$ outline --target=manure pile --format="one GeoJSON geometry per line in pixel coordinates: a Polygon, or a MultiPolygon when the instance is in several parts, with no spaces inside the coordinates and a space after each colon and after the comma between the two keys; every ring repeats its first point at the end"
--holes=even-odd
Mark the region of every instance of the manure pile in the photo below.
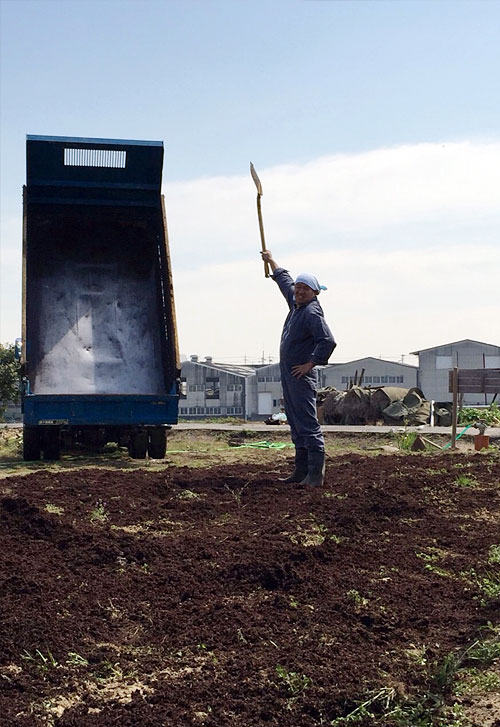
{"type": "Polygon", "coordinates": [[[0,606],[3,620],[0,635],[0,724],[22,727],[153,727],[203,725],[208,727],[309,726],[337,724],[367,699],[374,717],[367,725],[393,725],[383,714],[398,704],[407,705],[432,687],[431,665],[443,662],[449,653],[469,645],[482,625],[498,617],[498,595],[484,586],[500,569],[491,559],[492,547],[500,543],[500,464],[497,456],[438,455],[380,456],[343,455],[329,460],[325,488],[315,490],[276,481],[285,474],[280,463],[273,472],[253,464],[194,470],[172,467],[160,472],[85,469],[66,473],[43,472],[3,479],[0,500],[0,606]]]}

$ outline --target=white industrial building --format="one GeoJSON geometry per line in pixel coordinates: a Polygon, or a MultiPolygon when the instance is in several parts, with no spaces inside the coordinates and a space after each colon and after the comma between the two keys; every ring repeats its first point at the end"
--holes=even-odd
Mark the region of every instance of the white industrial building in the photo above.
{"type": "MultiPolygon", "coordinates": [[[[189,361],[182,362],[181,379],[187,392],[182,395],[179,404],[179,417],[193,420],[211,417],[233,417],[256,420],[263,420],[280,411],[283,405],[283,397],[279,364],[241,366],[216,363],[209,357],[199,361],[198,356],[191,356],[189,361]]],[[[318,367],[321,385],[325,386],[322,372],[325,367],[318,367]]]]}
{"type": "Polygon", "coordinates": [[[346,390],[352,384],[357,383],[367,387],[396,386],[407,388],[417,386],[417,366],[395,362],[373,357],[367,357],[344,363],[332,364],[325,367],[322,372],[323,386],[333,387],[341,391],[346,390]]]}
{"type": "MultiPolygon", "coordinates": [[[[428,399],[443,402],[452,401],[452,396],[449,390],[449,372],[455,367],[463,369],[500,368],[500,346],[468,339],[462,340],[416,351],[412,354],[418,356],[419,363],[418,370],[418,385],[423,391],[428,399]]],[[[465,393],[462,400],[463,404],[471,406],[488,404],[492,401],[494,394],[470,394],[465,393]]]]}
{"type": "Polygon", "coordinates": [[[195,419],[217,417],[234,417],[246,419],[253,419],[256,414],[257,404],[255,368],[250,366],[225,365],[213,362],[210,356],[199,362],[198,356],[192,355],[190,361],[182,361],[181,374],[181,380],[185,393],[181,394],[179,405],[179,418],[195,419]]]}
{"type": "Polygon", "coordinates": [[[283,396],[281,384],[280,365],[278,363],[259,367],[256,371],[257,389],[257,419],[266,419],[272,414],[280,412],[283,402],[283,396]]]}
{"type": "MultiPolygon", "coordinates": [[[[256,371],[257,383],[257,419],[264,419],[273,414],[279,413],[283,404],[283,396],[281,384],[280,364],[274,364],[259,366],[256,371]]],[[[317,370],[319,378],[319,386],[323,388],[326,384],[324,374],[328,367],[318,366],[317,370]]]]}
{"type": "MultiPolygon", "coordinates": [[[[274,414],[279,413],[283,405],[283,397],[279,364],[238,366],[215,363],[210,357],[200,361],[197,356],[191,356],[191,360],[182,363],[182,379],[185,383],[186,393],[179,402],[179,417],[193,419],[221,416],[229,416],[257,420],[263,420],[274,414]]],[[[341,390],[346,390],[363,375],[362,385],[375,387],[389,385],[410,388],[417,385],[417,367],[407,364],[392,362],[372,357],[368,357],[350,362],[317,367],[320,388],[331,386],[341,390]]]]}
{"type": "MultiPolygon", "coordinates": [[[[419,387],[427,399],[439,402],[449,402],[453,399],[449,389],[449,371],[455,366],[462,368],[500,368],[500,346],[466,339],[460,341],[414,352],[420,362],[418,366],[371,357],[367,357],[344,363],[335,363],[317,368],[320,388],[333,387],[343,392],[356,382],[366,387],[395,386],[406,388],[419,387]]],[[[186,390],[179,403],[179,414],[180,418],[195,419],[232,416],[245,419],[262,420],[281,411],[283,404],[280,370],[279,364],[241,366],[215,363],[209,356],[200,361],[197,356],[191,356],[191,360],[182,363],[182,377],[186,390]]],[[[462,403],[466,405],[483,405],[492,401],[494,394],[464,394],[462,403]]]]}

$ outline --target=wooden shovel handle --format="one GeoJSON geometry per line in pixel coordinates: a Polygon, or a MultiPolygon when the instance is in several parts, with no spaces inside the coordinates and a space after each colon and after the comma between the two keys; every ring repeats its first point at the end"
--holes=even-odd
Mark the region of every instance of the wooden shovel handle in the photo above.
{"type": "MultiPolygon", "coordinates": [[[[265,252],[267,251],[265,240],[261,207],[261,196],[259,193],[257,196],[257,205],[259,225],[261,240],[262,251],[265,252]]],[[[264,266],[265,276],[267,279],[270,275],[269,268],[269,263],[266,261],[264,261],[264,266]]]]}

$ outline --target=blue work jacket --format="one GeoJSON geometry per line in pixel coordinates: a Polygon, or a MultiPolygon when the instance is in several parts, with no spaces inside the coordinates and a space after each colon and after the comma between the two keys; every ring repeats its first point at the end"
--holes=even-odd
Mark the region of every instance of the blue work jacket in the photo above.
{"type": "Polygon", "coordinates": [[[280,362],[287,368],[311,361],[318,365],[325,365],[337,344],[325,320],[323,311],[316,297],[306,305],[296,306],[294,294],[294,282],[288,271],[282,268],[277,268],[274,272],[272,277],[277,283],[288,304],[290,310],[284,324],[280,346],[280,362]]]}

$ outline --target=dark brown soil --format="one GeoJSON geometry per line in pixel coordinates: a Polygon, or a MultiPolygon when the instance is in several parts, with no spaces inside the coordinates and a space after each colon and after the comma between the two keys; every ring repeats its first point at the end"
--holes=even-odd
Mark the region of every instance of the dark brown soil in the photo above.
{"type": "Polygon", "coordinates": [[[500,541],[500,461],[496,455],[441,455],[377,456],[344,455],[330,460],[324,489],[279,484],[282,463],[273,472],[253,464],[198,470],[171,467],[162,472],[85,470],[8,477],[1,482],[0,517],[1,562],[0,567],[0,721],[1,725],[71,727],[181,727],[194,724],[210,727],[305,726],[325,725],[347,713],[370,691],[391,685],[403,700],[428,686],[428,665],[443,659],[450,651],[465,647],[488,620],[498,623],[498,602],[487,598],[478,585],[482,574],[492,570],[487,564],[489,548],[500,541]]]}

